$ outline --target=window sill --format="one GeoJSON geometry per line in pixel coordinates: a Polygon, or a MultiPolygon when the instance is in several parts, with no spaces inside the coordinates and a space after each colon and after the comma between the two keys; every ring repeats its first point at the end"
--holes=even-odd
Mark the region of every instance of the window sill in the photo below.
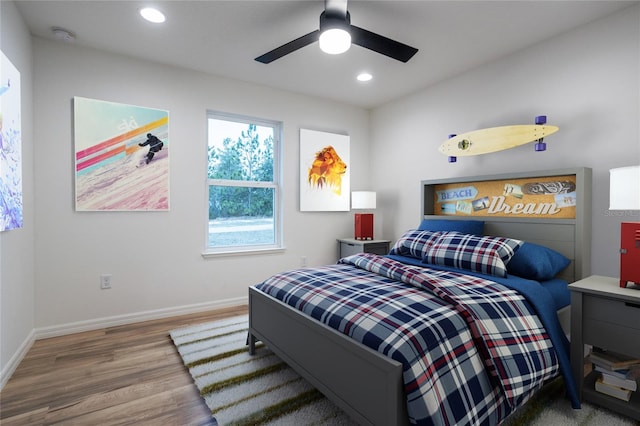
{"type": "Polygon", "coordinates": [[[282,253],[287,249],[284,247],[271,247],[269,248],[255,248],[243,250],[225,251],[206,251],[201,254],[204,259],[234,256],[253,255],[267,254],[282,253]]]}

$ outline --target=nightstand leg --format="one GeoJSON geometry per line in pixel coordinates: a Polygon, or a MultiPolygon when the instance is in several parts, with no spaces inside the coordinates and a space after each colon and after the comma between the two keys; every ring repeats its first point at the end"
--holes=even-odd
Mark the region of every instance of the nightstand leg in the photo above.
{"type": "Polygon", "coordinates": [[[576,384],[579,400],[582,401],[583,397],[584,367],[584,345],[582,333],[582,293],[575,292],[571,292],[571,325],[570,348],[570,360],[572,371],[576,384]]]}

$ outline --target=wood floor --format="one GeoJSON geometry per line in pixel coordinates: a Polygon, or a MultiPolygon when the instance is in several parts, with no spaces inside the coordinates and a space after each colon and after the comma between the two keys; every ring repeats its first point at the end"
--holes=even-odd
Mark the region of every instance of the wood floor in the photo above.
{"type": "Polygon", "coordinates": [[[0,394],[0,422],[3,426],[64,424],[69,425],[214,425],[209,413],[167,332],[172,329],[247,313],[245,306],[109,328],[36,341],[18,367],[0,394]]]}

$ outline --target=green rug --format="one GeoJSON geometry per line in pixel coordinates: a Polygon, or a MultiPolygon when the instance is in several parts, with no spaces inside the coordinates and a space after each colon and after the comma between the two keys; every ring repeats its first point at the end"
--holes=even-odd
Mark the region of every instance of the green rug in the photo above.
{"type": "MultiPolygon", "coordinates": [[[[171,331],[170,335],[203,398],[219,425],[356,425],[344,413],[264,346],[258,343],[255,356],[250,356],[246,344],[248,325],[248,316],[241,316],[171,331]]],[[[548,384],[503,423],[509,426],[523,425],[550,426],[560,425],[601,426],[607,425],[626,426],[639,425],[634,421],[585,403],[581,410],[573,410],[564,395],[564,385],[562,379],[558,378],[548,384]]]]}

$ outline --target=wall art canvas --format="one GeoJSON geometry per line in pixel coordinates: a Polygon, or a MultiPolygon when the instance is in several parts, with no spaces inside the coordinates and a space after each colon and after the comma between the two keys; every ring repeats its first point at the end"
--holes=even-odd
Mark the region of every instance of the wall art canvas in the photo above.
{"type": "Polygon", "coordinates": [[[20,72],[1,51],[0,66],[0,231],[4,231],[23,227],[22,163],[21,128],[21,95],[20,72]]]}
{"type": "Polygon", "coordinates": [[[169,115],[167,111],[79,97],[74,97],[75,178],[76,211],[169,211],[169,115]]]}
{"type": "Polygon", "coordinates": [[[349,211],[350,203],[350,136],[304,129],[300,129],[300,211],[349,211]]]}

